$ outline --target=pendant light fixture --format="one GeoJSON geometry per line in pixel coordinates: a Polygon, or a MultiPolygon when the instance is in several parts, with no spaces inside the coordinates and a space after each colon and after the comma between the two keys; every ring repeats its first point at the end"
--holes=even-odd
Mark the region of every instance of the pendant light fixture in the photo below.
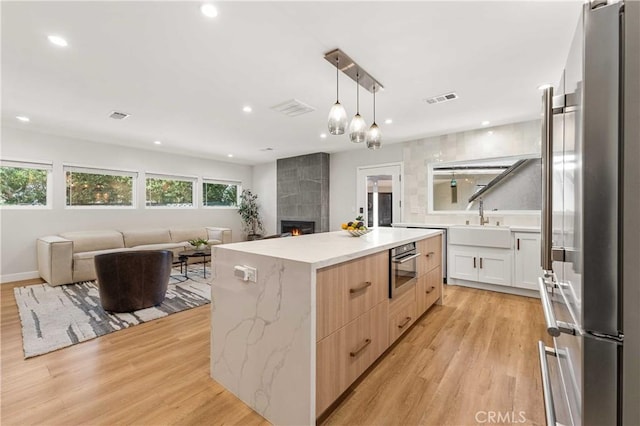
{"type": "Polygon", "coordinates": [[[349,135],[351,142],[356,143],[361,143],[365,141],[366,137],[366,125],[365,121],[359,113],[359,71],[356,75],[357,101],[357,110],[356,114],[351,121],[349,128],[349,135]]]}
{"type": "Polygon", "coordinates": [[[455,178],[455,173],[452,173],[452,178],[450,182],[451,194],[451,203],[455,205],[458,201],[457,200],[457,181],[455,178]]]}
{"type": "Polygon", "coordinates": [[[340,135],[344,134],[347,123],[347,114],[344,108],[339,101],[339,57],[336,57],[336,102],[330,110],[328,120],[328,129],[330,134],[335,135],[340,135]]]}
{"type": "Polygon", "coordinates": [[[381,145],[381,132],[378,126],[375,121],[375,102],[376,88],[374,83],[373,90],[373,123],[369,129],[366,136],[367,148],[374,150],[380,149],[381,145]]]}

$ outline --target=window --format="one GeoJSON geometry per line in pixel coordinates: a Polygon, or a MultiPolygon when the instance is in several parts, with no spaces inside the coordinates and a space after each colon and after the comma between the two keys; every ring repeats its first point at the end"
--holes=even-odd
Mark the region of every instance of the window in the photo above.
{"type": "Polygon", "coordinates": [[[177,208],[194,207],[194,202],[195,178],[160,175],[153,175],[147,174],[146,181],[146,205],[150,207],[168,207],[177,208]]]}
{"type": "Polygon", "coordinates": [[[51,174],[52,168],[51,164],[41,163],[2,160],[0,163],[0,206],[4,207],[27,208],[37,207],[36,208],[50,207],[51,199],[51,174]]]}
{"type": "Polygon", "coordinates": [[[218,207],[222,206],[229,207],[236,207],[238,204],[238,198],[240,191],[240,182],[221,181],[209,180],[205,179],[203,183],[203,207],[218,207]]]}
{"type": "Polygon", "coordinates": [[[135,194],[134,193],[134,183],[138,173],[110,170],[73,167],[65,167],[66,187],[66,206],[71,207],[85,207],[89,206],[100,207],[134,207],[135,194]]]}

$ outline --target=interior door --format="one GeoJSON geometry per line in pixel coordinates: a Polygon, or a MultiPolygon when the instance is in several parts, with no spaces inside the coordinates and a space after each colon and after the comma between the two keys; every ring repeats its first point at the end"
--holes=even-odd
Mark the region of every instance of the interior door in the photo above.
{"type": "Polygon", "coordinates": [[[357,175],[357,203],[359,212],[357,214],[363,216],[365,224],[369,227],[390,227],[393,223],[402,221],[401,180],[401,163],[393,164],[358,168],[357,175]]]}

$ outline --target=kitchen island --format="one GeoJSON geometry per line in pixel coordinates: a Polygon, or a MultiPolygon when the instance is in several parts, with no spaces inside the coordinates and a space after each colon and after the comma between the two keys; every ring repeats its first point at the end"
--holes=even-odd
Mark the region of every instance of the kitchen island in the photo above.
{"type": "Polygon", "coordinates": [[[211,354],[211,376],[272,423],[286,425],[314,424],[318,416],[403,333],[432,304],[441,299],[441,278],[440,261],[441,232],[432,230],[380,228],[356,239],[343,231],[221,245],[213,248],[211,354]],[[389,249],[415,241],[421,255],[417,260],[420,274],[413,289],[389,301],[389,249]]]}

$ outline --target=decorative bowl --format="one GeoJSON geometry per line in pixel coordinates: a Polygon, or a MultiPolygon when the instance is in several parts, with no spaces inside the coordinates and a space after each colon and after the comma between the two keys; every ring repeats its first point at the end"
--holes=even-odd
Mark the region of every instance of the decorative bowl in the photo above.
{"type": "Polygon", "coordinates": [[[358,237],[366,234],[372,231],[372,229],[368,228],[370,229],[360,230],[346,230],[350,235],[354,237],[358,237]]]}

